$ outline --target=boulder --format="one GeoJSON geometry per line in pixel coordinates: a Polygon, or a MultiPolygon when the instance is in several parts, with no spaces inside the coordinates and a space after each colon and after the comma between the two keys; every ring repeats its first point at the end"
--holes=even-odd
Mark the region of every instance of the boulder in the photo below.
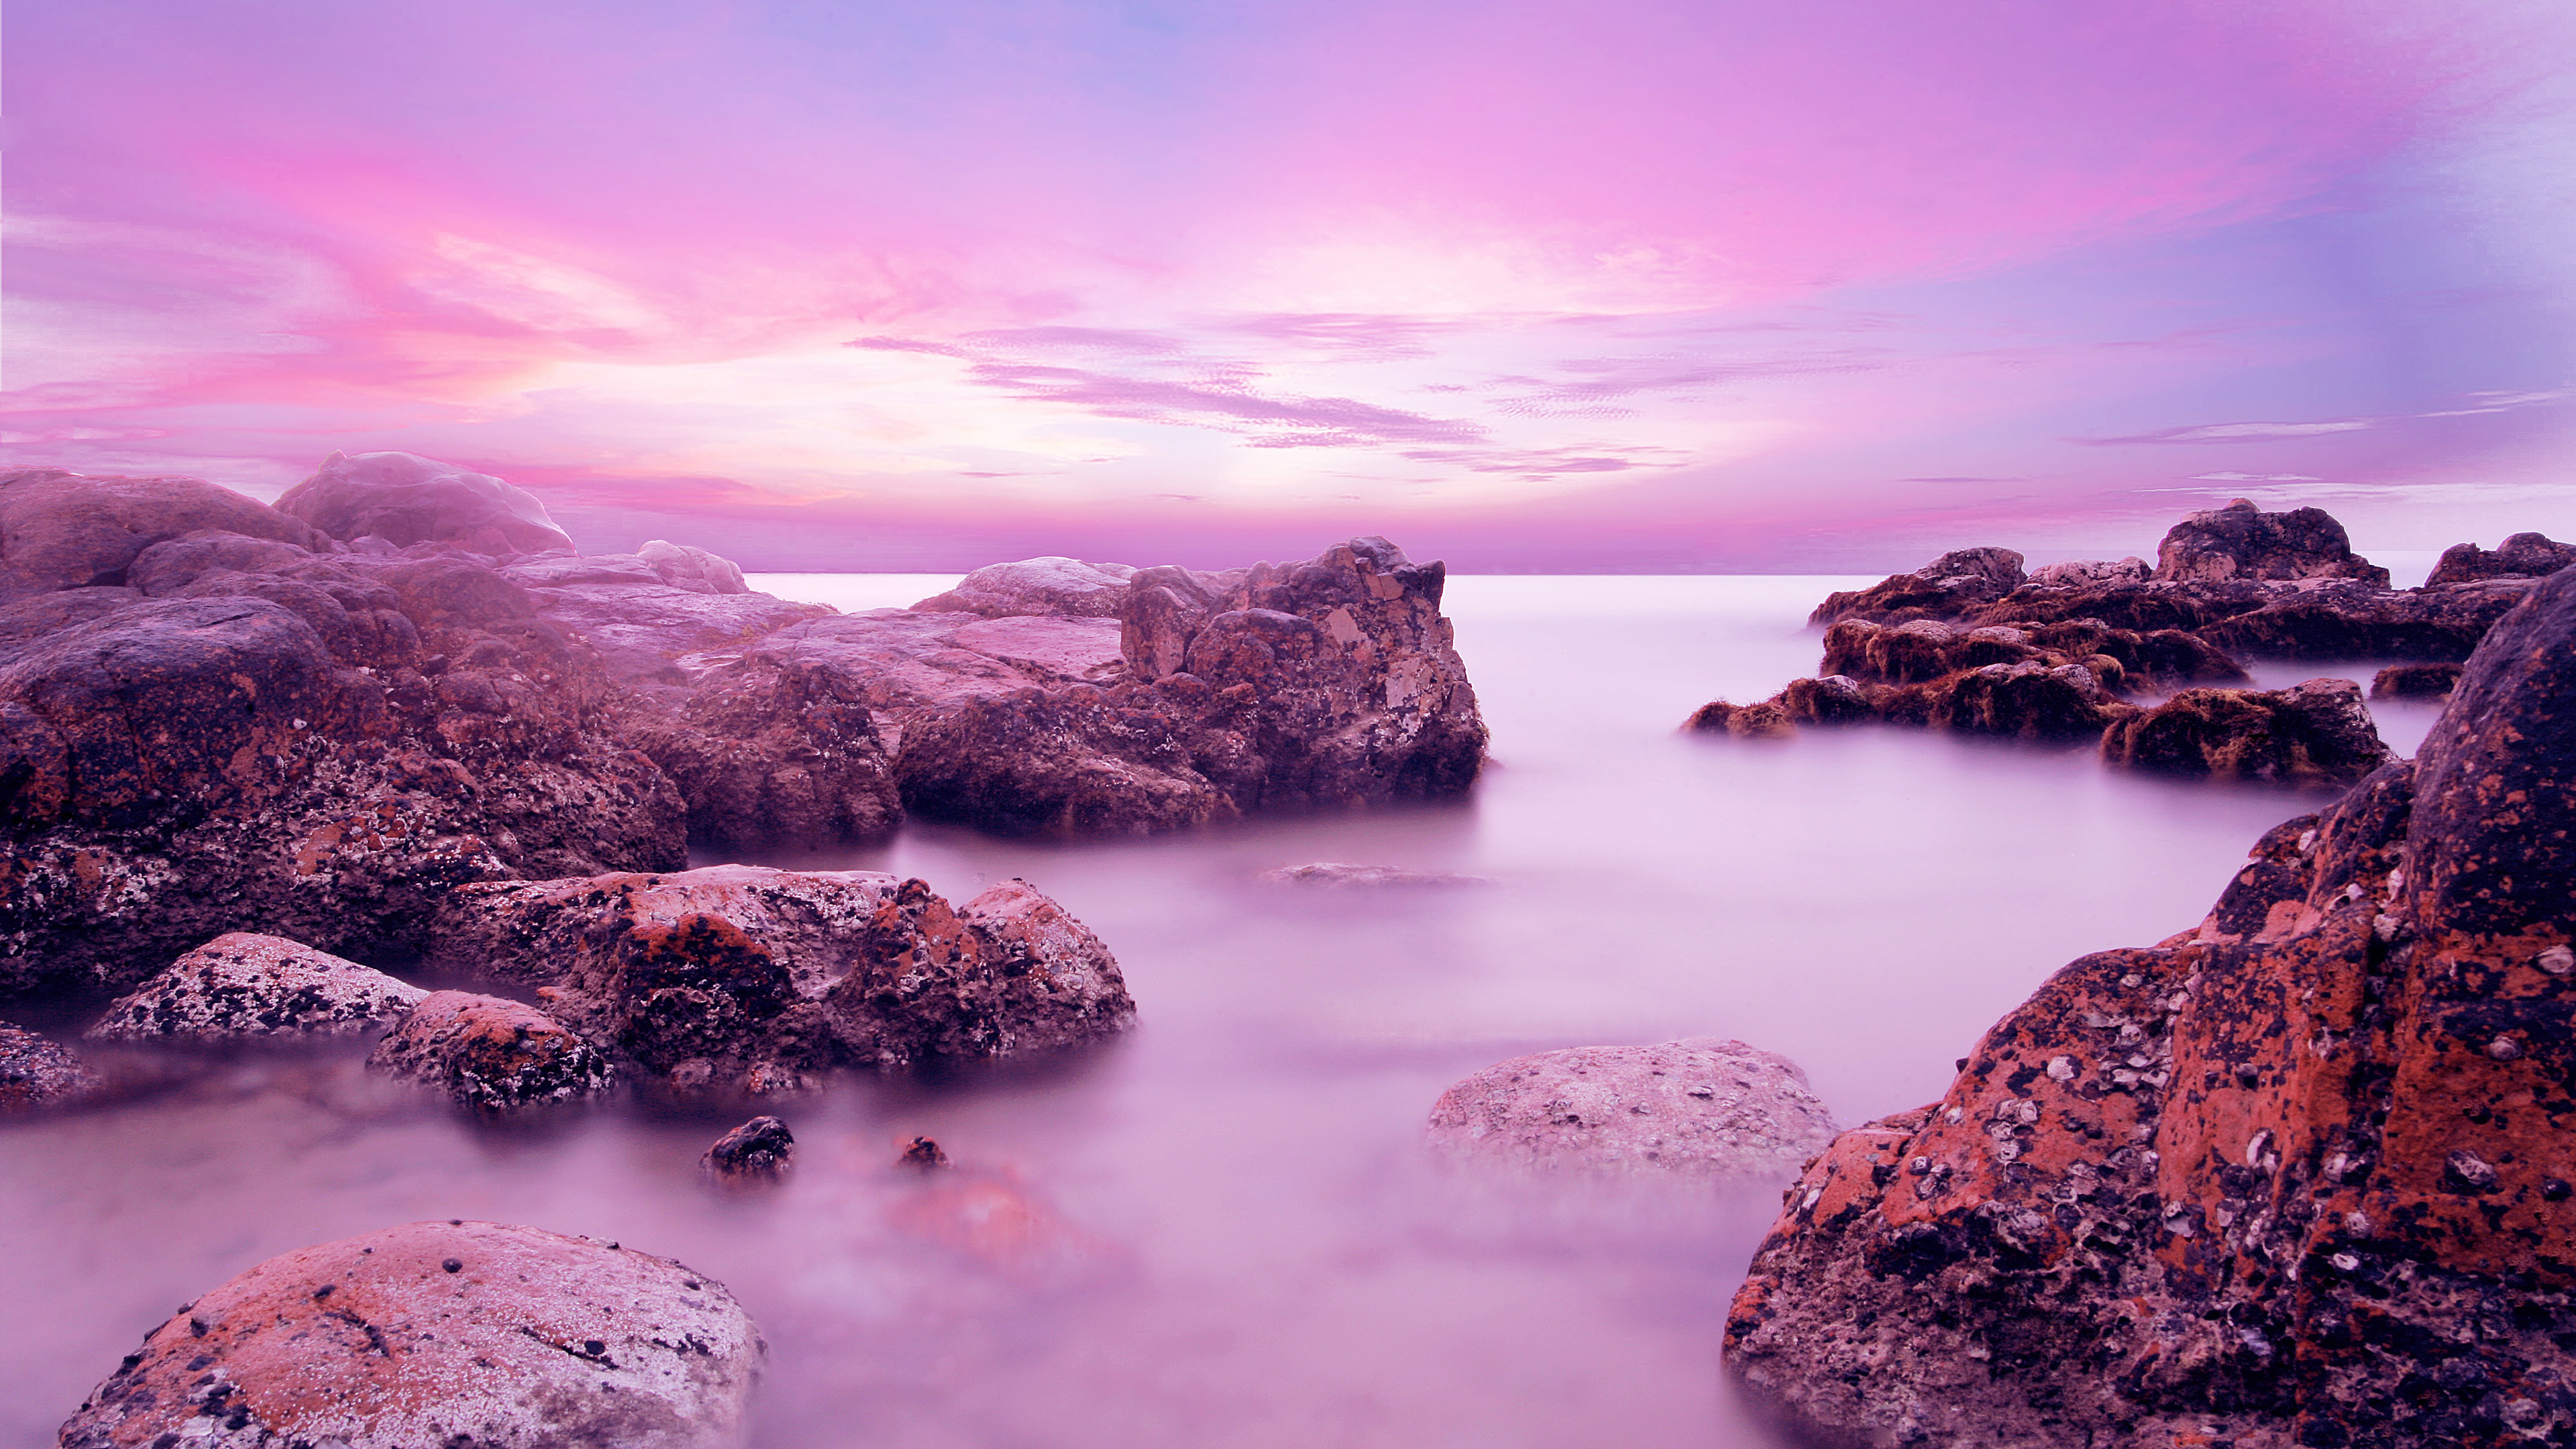
{"type": "Polygon", "coordinates": [[[1952,618],[2011,593],[2025,582],[2023,554],[1999,547],[1974,547],[1949,552],[1913,572],[1896,574],[1865,590],[1831,593],[1810,617],[1811,624],[1829,624],[1845,618],[1859,618],[1886,624],[1899,624],[1921,618],[1952,618]]]}
{"type": "Polygon", "coordinates": [[[67,1048],[45,1036],[0,1022],[0,1115],[75,1103],[97,1093],[104,1085],[104,1079],[67,1048]]]}
{"type": "Polygon", "coordinates": [[[2202,925],[2154,947],[2103,952],[2069,964],[1977,1044],[1943,1101],[1844,1133],[1793,1189],[1729,1316],[1727,1361],[1743,1384],[1822,1440],[1895,1444],[2336,1446],[2351,1449],[2553,1443],[2576,1432],[2566,1346],[2576,1332],[2576,1231],[2568,1154],[2576,1048],[2566,1024],[2576,1005],[2576,852],[2565,833],[2576,791],[2576,570],[2552,576],[2482,642],[2415,763],[2389,762],[2330,809],[2268,832],[2202,925]]]}
{"type": "Polygon", "coordinates": [[[891,763],[860,681],[830,663],[765,651],[698,673],[690,689],[632,697],[623,713],[626,737],[670,778],[686,803],[690,839],[718,846],[790,841],[807,846],[833,841],[876,841],[892,837],[905,818],[891,763]]]}
{"type": "Polygon", "coordinates": [[[2153,571],[2144,561],[2133,556],[2114,561],[2092,560],[2067,561],[2046,565],[2029,573],[2027,582],[2044,587],[2088,587],[2116,583],[2133,583],[2145,581],[2153,571]]]}
{"type": "Polygon", "coordinates": [[[275,509],[343,542],[374,536],[397,548],[427,543],[452,544],[494,557],[574,550],[571,539],[555,524],[537,497],[500,479],[408,453],[387,451],[349,455],[336,451],[310,476],[279,497],[275,509]]]}
{"type": "Polygon", "coordinates": [[[1926,618],[1888,627],[1859,619],[1845,619],[1827,629],[1820,676],[1844,675],[1858,681],[1902,684],[1932,681],[1953,673],[1998,664],[2036,663],[2049,668],[2075,663],[2094,673],[2106,691],[2246,681],[2249,677],[2235,660],[2196,635],[2173,628],[2143,632],[2112,628],[2090,618],[2021,626],[1994,624],[1970,627],[1926,618]]]}
{"type": "Polygon", "coordinates": [[[906,880],[874,916],[864,936],[865,957],[823,996],[823,1009],[851,1058],[883,1068],[909,1067],[939,1060],[967,1061],[1063,1049],[1124,1032],[1134,1024],[1135,1011],[1117,964],[1097,937],[1049,898],[1015,878],[953,909],[919,880],[906,880]]]}
{"type": "Polygon", "coordinates": [[[2388,572],[2353,553],[2343,526],[2320,508],[2305,507],[2278,513],[2265,513],[2249,500],[2238,499],[2221,509],[2193,513],[2169,530],[2159,546],[2154,580],[2219,581],[2238,579],[2352,578],[2383,588],[2390,582],[2388,572]]]}
{"type": "Polygon", "coordinates": [[[1334,862],[1318,862],[1282,867],[1260,873],[1255,879],[1267,884],[1334,890],[1373,890],[1395,888],[1489,886],[1495,883],[1486,877],[1440,872],[1412,870],[1388,866],[1334,862]]]}
{"type": "Polygon", "coordinates": [[[2538,532],[2522,532],[2507,537],[2496,551],[2490,552],[2473,543],[2462,543],[2445,550],[2426,581],[2427,589],[2503,577],[2546,577],[2576,562],[2576,544],[2559,543],[2538,532]]]}
{"type": "Polygon", "coordinates": [[[714,594],[742,594],[750,592],[742,569],[734,562],[703,548],[650,539],[638,547],[637,554],[666,585],[690,591],[714,594]]]}
{"type": "Polygon", "coordinates": [[[503,1112],[530,1106],[578,1101],[607,1091],[615,1080],[610,1064],[586,1042],[537,1009],[506,999],[452,990],[430,993],[378,1043],[366,1061],[372,1070],[442,1090],[460,1105],[488,1112],[503,1112]]]}
{"type": "Polygon", "coordinates": [[[410,1013],[429,993],[389,975],[280,937],[235,931],[187,953],[136,991],[115,1001],[85,1034],[90,1040],[147,1041],[178,1039],[222,1041],[246,1038],[349,1035],[376,1030],[410,1013]]]}
{"type": "Polygon", "coordinates": [[[751,1393],[768,1351],[753,1322],[722,1285],[667,1258],[533,1228],[484,1222],[420,1222],[368,1233],[271,1257],[206,1294],[157,1327],[60,1430],[63,1449],[123,1449],[140,1445],[337,1446],[347,1449],[471,1446],[475,1449],[550,1449],[611,1444],[639,1449],[716,1449],[744,1441],[751,1393]]]}
{"type": "Polygon", "coordinates": [[[757,1116],[728,1132],[711,1146],[701,1161],[701,1170],[711,1177],[732,1182],[769,1181],[783,1176],[792,1165],[794,1137],[784,1122],[776,1116],[757,1116]]]}
{"type": "Polygon", "coordinates": [[[987,618],[1027,615],[1050,615],[1115,619],[1121,617],[1131,577],[1139,570],[1131,565],[1087,562],[1055,556],[985,566],[967,574],[953,589],[910,606],[924,612],[967,612],[987,618]]]}
{"type": "Polygon", "coordinates": [[[58,469],[37,468],[0,473],[0,604],[28,595],[89,586],[123,586],[130,565],[153,544],[211,530],[313,550],[328,542],[305,523],[236,492],[195,478],[89,476],[58,469]]]}
{"type": "Polygon", "coordinates": [[[2401,659],[2448,662],[2464,660],[2488,630],[2534,586],[2536,579],[2509,577],[2438,589],[2392,591],[2348,583],[2278,589],[2259,605],[2198,626],[2194,632],[2213,646],[2248,656],[2312,660],[2401,659]]]}
{"type": "Polygon", "coordinates": [[[2375,674],[2369,693],[2371,699],[2438,700],[2446,697],[2456,685],[2463,668],[2457,664],[2410,664],[2385,667],[2375,674]]]}
{"type": "Polygon", "coordinates": [[[1449,1088],[1432,1110],[1426,1140],[1434,1153],[1455,1160],[1524,1171],[1668,1175],[1787,1183],[1838,1131],[1799,1067],[1787,1058],[1720,1037],[1695,1037],[1657,1045],[1584,1047],[1518,1057],[1479,1072],[1449,1088]]]}
{"type": "MultiPolygon", "coordinates": [[[[1797,721],[1777,698],[1748,705],[1737,705],[1724,700],[1711,701],[1694,712],[1685,723],[1684,730],[1694,733],[1721,734],[1740,739],[1783,740],[1795,737],[1797,721]]],[[[1818,682],[1829,686],[1816,694],[1841,701],[1858,695],[1855,684],[1849,694],[1825,681],[1818,682]]]]}
{"type": "Polygon", "coordinates": [[[2115,722],[2101,736],[2102,758],[2112,765],[2186,777],[2302,785],[2347,785],[2362,778],[2392,758],[2369,715],[2358,683],[2322,677],[2278,691],[2196,689],[2180,692],[2163,703],[2115,722]]]}
{"type": "Polygon", "coordinates": [[[153,598],[175,593],[209,575],[230,572],[257,573],[288,569],[313,556],[312,551],[288,542],[205,528],[153,544],[139,552],[126,569],[125,585],[153,598]]]}

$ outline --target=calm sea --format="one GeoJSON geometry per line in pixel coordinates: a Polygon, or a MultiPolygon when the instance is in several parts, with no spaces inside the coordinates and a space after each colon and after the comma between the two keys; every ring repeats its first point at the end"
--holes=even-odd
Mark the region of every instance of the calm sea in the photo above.
{"type": "MultiPolygon", "coordinates": [[[[2090,759],[1867,729],[1766,744],[1681,737],[1679,722],[1708,698],[1759,699],[1818,661],[1804,615],[1825,592],[1874,580],[1812,577],[1457,577],[1447,603],[1492,730],[1495,765],[1471,803],[1367,816],[1255,824],[1180,839],[1058,847],[917,827],[885,848],[772,855],[775,864],[902,871],[956,900],[1017,875],[1052,893],[1112,945],[1142,1013],[1134,1037],[1076,1062],[935,1083],[852,1082],[783,1109],[800,1141],[798,1174],[774,1194],[722,1197],[694,1181],[697,1154],[740,1115],[606,1112],[536,1130],[481,1129],[372,1088],[348,1057],[249,1059],[132,1106],[0,1128],[0,1444],[33,1448],[170,1308],[274,1252],[403,1220],[486,1217],[607,1238],[683,1260],[733,1287],[774,1345],[758,1443],[891,1449],[1560,1449],[1771,1446],[1720,1387],[1722,1314],[1778,1195],[1569,1184],[1544,1192],[1457,1179],[1427,1168],[1416,1148],[1423,1117],[1446,1084],[1509,1055],[1570,1045],[1729,1035],[1794,1057],[1845,1125],[1935,1099],[1980,1033],[2060,964],[2091,949],[2150,943],[2196,922],[2259,833],[2320,798],[2114,776],[2090,759]],[[1249,878],[1277,866],[1329,859],[1486,875],[1493,887],[1374,895],[1279,891],[1249,878]],[[932,1135],[961,1167],[943,1188],[888,1170],[902,1141],[932,1135]]],[[[755,587],[851,609],[912,602],[952,577],[756,577],[755,587]]],[[[2404,706],[2380,715],[2389,743],[2410,752],[2432,711],[2404,706]]],[[[2365,668],[2266,667],[2267,684],[2365,668]]]]}

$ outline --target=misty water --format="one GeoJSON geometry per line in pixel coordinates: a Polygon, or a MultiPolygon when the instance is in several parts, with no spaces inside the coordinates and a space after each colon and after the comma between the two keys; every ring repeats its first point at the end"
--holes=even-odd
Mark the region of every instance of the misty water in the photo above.
{"type": "MultiPolygon", "coordinates": [[[[921,1082],[853,1078],[779,1107],[800,1140],[795,1175],[774,1192],[723,1195],[699,1183],[697,1156],[749,1107],[673,1113],[620,1105],[526,1127],[483,1126],[365,1077],[353,1052],[254,1054],[173,1073],[170,1085],[103,1107],[0,1128],[0,1446],[36,1446],[171,1308],[278,1251],[408,1220],[513,1220],[676,1257],[730,1285],[773,1346],[755,1431],[760,1446],[1041,1449],[1483,1449],[1771,1445],[1721,1385],[1722,1316],[1779,1193],[1666,1183],[1502,1183],[1436,1171],[1418,1150],[1424,1115],[1448,1083],[1507,1056],[1561,1046],[1727,1035],[1794,1057],[1844,1125],[1933,1100],[1982,1030],[2075,955],[2158,940],[2195,923],[2259,833],[2323,797],[2114,776],[2090,758],[1867,728],[1765,743],[1682,737],[1675,726],[1708,698],[1759,699],[1817,663],[1804,612],[1845,578],[1461,578],[1448,604],[1493,734],[1494,767],[1469,804],[1370,815],[1249,824],[1176,839],[1059,846],[916,826],[887,847],[778,853],[767,863],[917,874],[954,900],[1016,875],[1053,894],[1111,944],[1141,1012],[1132,1037],[1073,1059],[921,1082]],[[1254,883],[1265,868],[1327,859],[1489,876],[1485,888],[1326,893],[1254,883]],[[913,1135],[936,1137],[958,1166],[929,1178],[892,1167],[913,1135]]],[[[856,608],[910,602],[949,579],[786,575],[754,586],[856,608]]],[[[2391,746],[2412,750],[2432,710],[2382,709],[2391,746]]],[[[2356,668],[2265,667],[2275,684],[2356,668]]]]}

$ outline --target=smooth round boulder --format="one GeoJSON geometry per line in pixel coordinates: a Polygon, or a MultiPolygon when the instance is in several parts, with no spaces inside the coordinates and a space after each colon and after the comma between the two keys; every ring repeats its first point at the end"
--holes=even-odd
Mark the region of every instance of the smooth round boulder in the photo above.
{"type": "Polygon", "coordinates": [[[953,589],[910,606],[920,612],[969,612],[988,618],[1029,615],[1120,618],[1136,568],[1130,565],[1087,562],[1057,555],[985,566],[966,575],[953,589]]]}
{"type": "Polygon", "coordinates": [[[495,555],[575,550],[572,542],[534,495],[494,477],[404,452],[386,451],[348,455],[334,451],[312,475],[277,499],[276,510],[346,542],[375,536],[398,548],[421,543],[449,543],[495,555]]]}
{"type": "Polygon", "coordinates": [[[212,1041],[265,1037],[352,1035],[376,1029],[408,1013],[431,993],[386,974],[282,937],[234,931],[186,953],[136,991],[115,1001],[85,1035],[92,1040],[150,1041],[179,1038],[212,1041]]]}
{"type": "Polygon", "coordinates": [[[308,525],[244,495],[203,480],[184,477],[88,476],[59,469],[39,468],[0,473],[0,601],[55,590],[127,583],[126,572],[140,554],[155,544],[205,530],[314,548],[325,542],[308,525]]]}
{"type": "Polygon", "coordinates": [[[1542,1173],[1564,1172],[1789,1181],[1839,1130],[1795,1062],[1723,1037],[1696,1037],[1656,1045],[1583,1047],[1533,1054],[1492,1066],[1448,1088],[1432,1111],[1425,1140],[1435,1153],[1450,1160],[1542,1173]]]}
{"type": "Polygon", "coordinates": [[[338,1449],[561,1449],[614,1444],[622,1449],[710,1449],[742,1443],[748,1401],[767,1349],[754,1323],[722,1285],[671,1260],[535,1228],[482,1222],[420,1222],[295,1250],[252,1267],[161,1324],[60,1430],[62,1449],[331,1445],[338,1449]]]}

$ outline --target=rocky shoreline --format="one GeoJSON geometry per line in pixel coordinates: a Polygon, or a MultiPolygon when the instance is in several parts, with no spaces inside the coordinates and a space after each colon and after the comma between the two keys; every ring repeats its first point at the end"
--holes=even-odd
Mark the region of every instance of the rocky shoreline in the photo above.
{"type": "Polygon", "coordinates": [[[1805,727],[1880,723],[2060,747],[2093,746],[2107,765],[2183,777],[2341,787],[2358,781],[2387,762],[2359,688],[2317,679],[2286,690],[2252,690],[2244,659],[2407,661],[2375,680],[2374,695],[2437,699],[2487,632],[2546,578],[2576,558],[2576,547],[2521,533],[2493,553],[2465,543],[2447,550],[2423,587],[2392,590],[2386,570],[2353,553],[2342,525],[2316,507],[2269,514],[2240,499],[2225,508],[2190,515],[2166,533],[2152,567],[2138,559],[2062,562],[2026,572],[2022,554],[1998,546],[1961,549],[1863,590],[1829,595],[1809,620],[1828,629],[1818,677],[1793,681],[1774,698],[1742,706],[1714,700],[1686,721],[1687,730],[1752,739],[1782,739],[1805,727]]]}

